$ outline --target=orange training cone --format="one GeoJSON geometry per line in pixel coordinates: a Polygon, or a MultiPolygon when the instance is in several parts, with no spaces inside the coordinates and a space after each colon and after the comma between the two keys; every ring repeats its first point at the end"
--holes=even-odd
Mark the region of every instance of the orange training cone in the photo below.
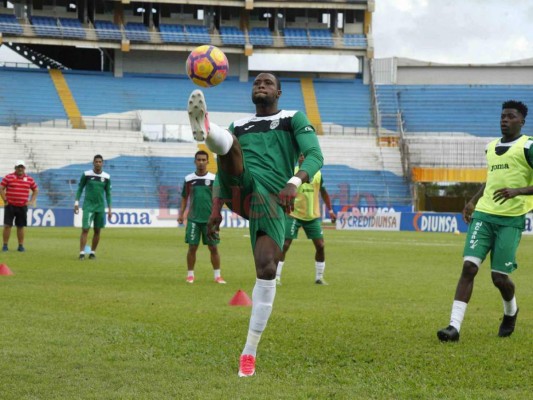
{"type": "Polygon", "coordinates": [[[13,273],[6,264],[0,264],[0,275],[13,275],[13,273]]]}
{"type": "Polygon", "coordinates": [[[229,305],[236,306],[251,306],[252,302],[249,296],[243,291],[239,289],[229,302],[229,305]]]}

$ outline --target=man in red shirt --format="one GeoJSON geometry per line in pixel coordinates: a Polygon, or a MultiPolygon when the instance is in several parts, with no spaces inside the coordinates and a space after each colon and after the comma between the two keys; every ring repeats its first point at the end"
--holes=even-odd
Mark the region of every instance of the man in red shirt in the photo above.
{"type": "Polygon", "coordinates": [[[5,210],[4,215],[3,244],[2,251],[8,251],[8,244],[13,224],[17,225],[18,251],[25,252],[24,243],[24,227],[27,226],[27,215],[28,205],[34,206],[38,195],[38,187],[33,178],[25,174],[25,162],[19,159],[15,164],[15,172],[5,176],[0,183],[0,195],[4,203],[5,210]],[[31,199],[28,201],[30,189],[32,192],[31,199]]]}

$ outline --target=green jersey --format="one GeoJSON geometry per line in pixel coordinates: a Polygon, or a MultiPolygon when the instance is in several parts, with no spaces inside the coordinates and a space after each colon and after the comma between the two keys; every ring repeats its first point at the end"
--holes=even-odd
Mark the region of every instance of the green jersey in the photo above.
{"type": "Polygon", "coordinates": [[[77,202],[80,198],[84,189],[85,189],[85,196],[83,204],[83,210],[89,212],[105,212],[105,200],[110,208],[111,206],[111,182],[110,175],[103,171],[99,174],[96,173],[92,170],[88,170],[83,173],[80,179],[76,196],[76,200],[77,202]]]}
{"type": "Polygon", "coordinates": [[[186,176],[184,182],[181,195],[184,199],[189,198],[189,210],[187,218],[189,221],[193,221],[197,223],[206,223],[210,215],[212,207],[212,186],[216,176],[212,173],[208,172],[207,174],[200,176],[195,173],[192,173],[186,176]]]}
{"type": "MultiPolygon", "coordinates": [[[[229,129],[237,138],[241,146],[246,165],[255,181],[271,193],[277,194],[286,184],[293,175],[294,167],[301,152],[305,155],[305,159],[300,168],[312,178],[322,166],[323,158],[315,131],[305,114],[299,111],[292,111],[280,110],[276,114],[268,116],[257,116],[253,115],[236,121],[231,124],[229,129]]],[[[225,192],[221,194],[225,198],[231,198],[231,192],[225,192]]]]}

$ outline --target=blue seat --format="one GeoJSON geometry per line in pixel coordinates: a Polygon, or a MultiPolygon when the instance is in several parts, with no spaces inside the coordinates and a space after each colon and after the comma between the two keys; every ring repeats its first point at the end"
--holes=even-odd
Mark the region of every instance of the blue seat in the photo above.
{"type": "Polygon", "coordinates": [[[129,22],[124,26],[126,36],[130,41],[135,42],[150,42],[150,35],[148,29],[143,23],[129,22]]]}
{"type": "Polygon", "coordinates": [[[367,40],[365,35],[361,34],[344,34],[343,41],[345,46],[348,47],[357,47],[366,48],[367,46],[367,40]]]}
{"type": "Polygon", "coordinates": [[[249,30],[249,39],[251,44],[255,46],[273,46],[273,38],[269,28],[256,27],[249,30]]]}
{"type": "Polygon", "coordinates": [[[99,40],[120,41],[122,40],[122,34],[119,27],[115,24],[109,21],[95,21],[94,26],[99,40]]]}
{"type": "Polygon", "coordinates": [[[310,45],[306,29],[300,28],[287,28],[284,30],[285,42],[286,46],[291,47],[307,47],[310,45]]]}
{"type": "Polygon", "coordinates": [[[0,30],[3,34],[22,35],[23,31],[22,27],[19,23],[15,15],[4,14],[0,14],[0,30]]]}
{"type": "Polygon", "coordinates": [[[65,38],[85,39],[86,35],[85,30],[81,23],[78,19],[68,18],[59,18],[62,33],[65,38]]]}
{"type": "Polygon", "coordinates": [[[34,16],[31,20],[34,30],[37,36],[50,37],[64,37],[58,24],[57,19],[52,17],[48,17],[34,16]]]}
{"type": "Polygon", "coordinates": [[[189,43],[204,44],[211,44],[211,37],[208,30],[206,26],[189,25],[185,25],[185,29],[187,33],[187,39],[189,43]]]}
{"type": "Polygon", "coordinates": [[[333,47],[333,40],[332,35],[330,31],[326,29],[309,29],[309,37],[310,45],[314,47],[333,47]]]}
{"type": "Polygon", "coordinates": [[[243,32],[239,29],[235,27],[220,27],[220,32],[223,44],[226,45],[245,45],[245,37],[243,32]]]}
{"type": "Polygon", "coordinates": [[[182,25],[164,24],[160,24],[159,28],[160,32],[161,40],[166,43],[187,43],[187,38],[184,26],[182,25]]]}

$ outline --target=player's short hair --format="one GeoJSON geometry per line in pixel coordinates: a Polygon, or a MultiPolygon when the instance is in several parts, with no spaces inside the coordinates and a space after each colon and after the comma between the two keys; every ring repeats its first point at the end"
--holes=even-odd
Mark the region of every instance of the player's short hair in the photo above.
{"type": "Polygon", "coordinates": [[[269,71],[264,71],[257,75],[263,74],[267,74],[271,75],[275,78],[276,84],[278,90],[281,90],[281,82],[278,75],[276,73],[269,71]]]}
{"type": "Polygon", "coordinates": [[[200,155],[204,155],[208,158],[206,159],[209,160],[209,155],[206,151],[202,150],[200,150],[195,153],[195,157],[194,157],[196,161],[197,156],[200,155]]]}
{"type": "Polygon", "coordinates": [[[528,113],[528,107],[523,102],[514,100],[508,100],[502,104],[502,109],[514,109],[521,113],[524,119],[525,119],[528,113]]]}
{"type": "Polygon", "coordinates": [[[104,161],[103,156],[99,154],[98,154],[94,156],[93,161],[95,161],[97,159],[102,159],[100,160],[104,161]]]}

